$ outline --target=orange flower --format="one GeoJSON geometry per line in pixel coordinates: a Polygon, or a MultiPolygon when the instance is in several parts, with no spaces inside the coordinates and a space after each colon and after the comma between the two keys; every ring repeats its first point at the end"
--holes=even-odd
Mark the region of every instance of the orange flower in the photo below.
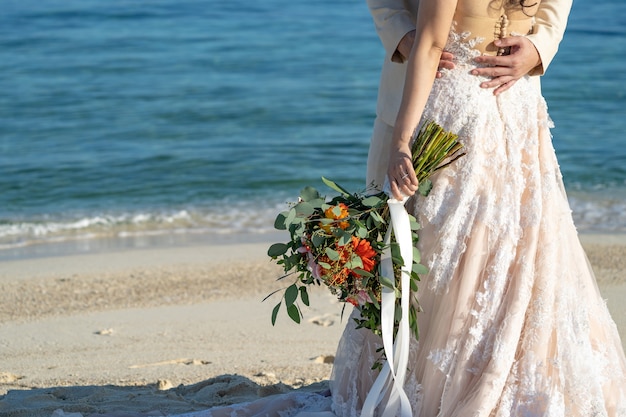
{"type": "Polygon", "coordinates": [[[340,203],[336,206],[333,206],[324,211],[325,218],[334,220],[339,221],[328,224],[322,224],[321,227],[323,229],[330,234],[331,225],[337,224],[335,226],[345,230],[349,226],[349,222],[344,220],[349,217],[348,207],[345,203],[340,203]],[[340,212],[338,216],[335,212],[335,208],[340,207],[340,212]]]}
{"type": "Polygon", "coordinates": [[[354,252],[360,257],[363,264],[363,270],[370,272],[374,268],[375,264],[375,258],[377,254],[375,250],[371,247],[370,242],[364,239],[360,239],[353,236],[352,239],[352,244],[354,248],[354,252]]]}

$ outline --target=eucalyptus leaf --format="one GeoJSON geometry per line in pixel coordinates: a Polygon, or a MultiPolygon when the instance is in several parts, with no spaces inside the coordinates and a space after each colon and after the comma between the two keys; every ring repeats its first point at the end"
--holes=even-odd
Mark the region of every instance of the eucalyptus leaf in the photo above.
{"type": "Polygon", "coordinates": [[[429,270],[426,266],[425,266],[421,264],[417,263],[413,265],[412,270],[414,272],[417,274],[427,274],[429,270]]]}
{"type": "Polygon", "coordinates": [[[382,199],[380,197],[376,196],[369,196],[362,200],[362,204],[368,207],[375,207],[382,203],[382,199]]]}
{"type": "Polygon", "coordinates": [[[420,195],[425,196],[427,196],[430,192],[432,188],[432,181],[429,179],[425,179],[420,182],[420,183],[418,187],[418,191],[420,195]]]}
{"type": "Polygon", "coordinates": [[[339,219],[342,213],[342,208],[338,205],[337,205],[333,207],[332,212],[335,217],[339,219]]]}
{"type": "Polygon", "coordinates": [[[281,302],[279,302],[273,309],[271,317],[271,321],[273,326],[275,325],[277,317],[281,304],[281,302]]]}
{"type": "Polygon", "coordinates": [[[415,263],[419,263],[421,260],[421,254],[417,247],[413,246],[413,262],[415,263]]]}
{"type": "Polygon", "coordinates": [[[394,281],[386,277],[382,276],[379,277],[379,278],[381,285],[391,289],[395,289],[395,285],[394,281]]]}
{"type": "Polygon", "coordinates": [[[328,179],[324,177],[322,177],[322,181],[330,188],[344,195],[350,195],[349,191],[340,186],[333,181],[328,179]]]}
{"type": "Polygon", "coordinates": [[[352,269],[359,268],[363,268],[363,263],[361,259],[358,255],[354,254],[353,254],[350,259],[345,265],[346,268],[352,269]]]}
{"type": "Polygon", "coordinates": [[[315,210],[313,206],[309,203],[305,201],[299,203],[294,207],[298,216],[303,217],[308,217],[313,214],[315,210]]]}
{"type": "Polygon", "coordinates": [[[385,222],[378,212],[374,211],[372,211],[371,214],[371,216],[375,223],[380,224],[384,224],[385,222]]]}
{"type": "Polygon", "coordinates": [[[295,208],[292,208],[290,209],[285,221],[285,225],[288,226],[292,224],[297,215],[295,208]]]}
{"type": "Polygon", "coordinates": [[[368,293],[370,298],[371,303],[378,309],[380,309],[380,306],[377,299],[376,298],[375,294],[370,290],[368,293]]]}
{"type": "Polygon", "coordinates": [[[328,270],[331,269],[331,265],[327,263],[322,261],[317,261],[318,265],[323,268],[328,270]]]}
{"type": "Polygon", "coordinates": [[[339,236],[338,245],[343,246],[351,242],[352,236],[351,234],[339,229],[341,233],[339,233],[339,236]]]}
{"type": "Polygon", "coordinates": [[[415,231],[421,229],[421,226],[415,218],[416,217],[411,216],[409,217],[410,221],[410,226],[411,230],[415,231]]]}
{"type": "Polygon", "coordinates": [[[274,258],[285,254],[287,251],[289,247],[287,244],[281,243],[275,243],[270,246],[267,253],[270,257],[274,258]]]}
{"type": "Polygon", "coordinates": [[[353,268],[353,271],[360,276],[364,277],[369,278],[375,277],[375,275],[370,272],[363,270],[365,269],[359,268],[353,268]]]}
{"type": "Polygon", "coordinates": [[[320,196],[319,192],[314,188],[309,186],[306,186],[306,187],[302,189],[300,193],[300,197],[303,201],[307,202],[316,199],[318,199],[320,196]]]}
{"type": "Polygon", "coordinates": [[[285,290],[285,296],[284,296],[287,307],[293,305],[298,296],[298,288],[294,283],[285,290]]]}
{"type": "Polygon", "coordinates": [[[325,250],[326,255],[328,256],[330,260],[335,261],[339,260],[339,253],[333,249],[329,247],[328,246],[325,250]]]}
{"type": "Polygon", "coordinates": [[[311,240],[312,244],[316,247],[320,247],[326,240],[326,238],[318,234],[314,234],[311,238],[311,240]]]}
{"type": "Polygon", "coordinates": [[[300,297],[303,303],[307,306],[309,306],[309,296],[307,290],[305,286],[301,286],[300,289],[300,297]]]}
{"type": "Polygon", "coordinates": [[[290,318],[295,322],[299,324],[301,320],[301,318],[300,313],[296,305],[291,305],[287,306],[287,312],[290,318]]]}
{"type": "Polygon", "coordinates": [[[274,223],[274,228],[278,230],[286,230],[286,226],[285,222],[288,212],[282,212],[277,215],[277,216],[274,223]]]}

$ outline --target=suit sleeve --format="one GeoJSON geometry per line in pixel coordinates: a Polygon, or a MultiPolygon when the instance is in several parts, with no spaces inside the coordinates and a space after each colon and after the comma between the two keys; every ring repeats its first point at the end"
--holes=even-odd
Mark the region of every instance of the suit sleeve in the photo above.
{"type": "Polygon", "coordinates": [[[554,57],[557,51],[564,34],[569,14],[572,4],[572,0],[543,0],[539,6],[538,10],[535,16],[535,24],[533,28],[533,32],[527,37],[533,44],[537,50],[541,60],[541,64],[531,71],[530,75],[543,75],[554,57]]]}
{"type": "Polygon", "coordinates": [[[403,62],[403,57],[397,50],[398,45],[402,38],[409,32],[415,29],[415,19],[407,9],[403,0],[366,0],[375,25],[377,33],[389,57],[395,62],[403,62]]]}

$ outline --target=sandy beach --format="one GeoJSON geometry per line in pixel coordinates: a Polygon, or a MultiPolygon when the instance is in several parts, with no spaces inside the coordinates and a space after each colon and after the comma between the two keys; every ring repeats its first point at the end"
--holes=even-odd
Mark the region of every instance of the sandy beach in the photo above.
{"type": "MultiPolygon", "coordinates": [[[[0,416],[51,416],[56,409],[90,416],[113,411],[162,415],[200,410],[217,405],[245,401],[294,389],[321,390],[326,389],[337,342],[347,321],[341,318],[342,306],[322,289],[313,294],[311,308],[304,308],[304,322],[297,326],[282,312],[275,327],[270,324],[270,313],[279,298],[261,302],[267,294],[281,286],[276,280],[282,271],[265,256],[269,241],[260,243],[199,244],[192,246],[127,250],[4,261],[0,265],[0,416]]],[[[626,335],[626,235],[582,235],[581,239],[596,273],[598,283],[624,341],[626,335]]]]}

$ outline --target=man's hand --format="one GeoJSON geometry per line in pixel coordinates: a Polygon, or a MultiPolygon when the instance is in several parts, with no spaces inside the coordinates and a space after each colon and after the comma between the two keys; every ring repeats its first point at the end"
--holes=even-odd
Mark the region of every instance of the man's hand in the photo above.
{"type": "MultiPolygon", "coordinates": [[[[399,43],[396,50],[401,56],[401,62],[404,62],[409,56],[413,46],[416,31],[412,30],[404,35],[404,36],[399,43]]],[[[438,71],[444,68],[451,69],[455,68],[453,63],[454,55],[448,52],[443,52],[440,59],[436,76],[439,78],[443,75],[438,71]]]]}
{"type": "Polygon", "coordinates": [[[497,95],[509,89],[519,79],[541,64],[541,60],[538,52],[531,41],[522,36],[512,36],[493,42],[498,47],[510,47],[510,54],[503,56],[491,56],[483,55],[475,58],[475,62],[490,65],[487,67],[483,67],[472,70],[472,75],[478,75],[492,77],[490,81],[481,83],[481,88],[496,88],[493,95],[497,95]]]}

